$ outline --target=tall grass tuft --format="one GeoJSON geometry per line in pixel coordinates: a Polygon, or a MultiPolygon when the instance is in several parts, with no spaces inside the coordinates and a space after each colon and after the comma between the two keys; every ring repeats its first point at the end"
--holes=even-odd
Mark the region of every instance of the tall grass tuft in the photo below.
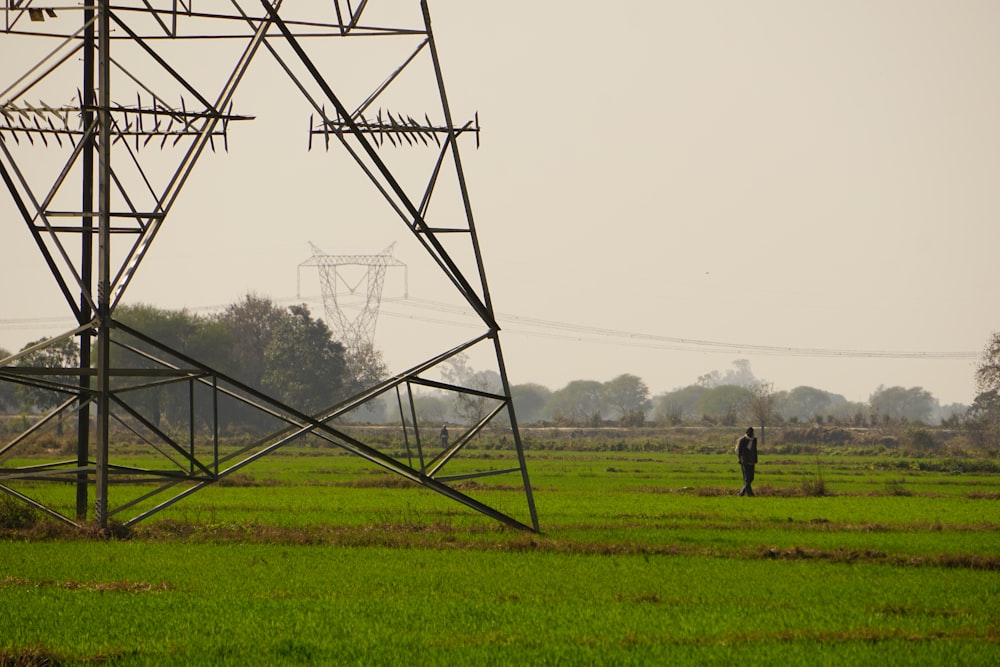
{"type": "Polygon", "coordinates": [[[912,496],[913,492],[905,486],[905,480],[901,479],[896,480],[890,480],[886,482],[885,491],[887,495],[894,496],[912,496]]]}
{"type": "Polygon", "coordinates": [[[829,495],[823,475],[821,463],[817,457],[816,464],[816,473],[813,477],[804,479],[801,483],[800,487],[804,496],[813,497],[821,497],[829,495]]]}

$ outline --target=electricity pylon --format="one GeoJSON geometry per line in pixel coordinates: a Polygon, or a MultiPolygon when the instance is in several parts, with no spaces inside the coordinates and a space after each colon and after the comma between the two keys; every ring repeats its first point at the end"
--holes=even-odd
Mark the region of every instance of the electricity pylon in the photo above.
{"type": "MultiPolygon", "coordinates": [[[[193,2],[154,0],[91,0],[76,6],[7,2],[2,9],[1,47],[24,67],[0,84],[0,174],[20,221],[36,245],[77,325],[0,361],[0,381],[18,384],[35,393],[47,412],[0,448],[0,489],[66,523],[135,524],[293,441],[309,435],[513,527],[538,531],[538,523],[459,150],[462,136],[479,137],[478,118],[456,123],[449,106],[427,2],[332,1],[322,9],[279,0],[232,0],[198,13],[193,2]],[[398,219],[482,321],[482,332],[323,410],[306,412],[214,368],[191,352],[120,320],[115,312],[168,221],[205,152],[228,148],[233,126],[252,131],[254,116],[235,112],[235,95],[262,56],[273,59],[312,110],[307,141],[349,158],[378,193],[384,212],[398,219]],[[414,385],[485,399],[489,408],[454,440],[438,448],[436,434],[423,423],[412,399],[414,385]],[[333,84],[333,77],[368,61],[317,50],[332,39],[351,46],[404,43],[400,59],[361,95],[333,84]],[[493,350],[503,389],[496,393],[442,382],[433,376],[440,364],[480,345],[493,350]],[[342,424],[356,409],[394,393],[401,417],[396,440],[386,445],[342,424]],[[511,433],[506,465],[463,459],[463,452],[487,426],[499,423],[511,433]],[[71,414],[76,425],[76,456],[47,458],[31,440],[71,414]],[[272,427],[249,445],[226,446],[223,417],[253,413],[272,427]],[[520,481],[524,503],[501,507],[467,479],[511,475],[520,481]],[[404,148],[430,153],[417,184],[405,180],[386,152],[404,148]],[[461,217],[436,220],[428,204],[443,182],[452,182],[461,217]],[[431,92],[436,110],[403,112],[413,78],[431,92]],[[158,405],[164,397],[189,408],[185,424],[162,424],[158,405]],[[160,456],[158,464],[138,467],[122,458],[124,442],[160,456]],[[8,460],[24,450],[38,462],[13,464],[8,460]],[[445,234],[461,243],[443,244],[445,234]]],[[[331,190],[317,193],[333,209],[338,201],[331,190]]]]}
{"type": "Polygon", "coordinates": [[[314,267],[318,269],[325,314],[335,339],[341,342],[349,354],[356,355],[360,352],[374,348],[374,337],[387,269],[397,267],[406,271],[406,264],[392,256],[394,243],[375,255],[328,255],[314,244],[310,243],[314,255],[299,265],[299,272],[302,268],[314,267]],[[350,315],[341,301],[344,296],[360,297],[361,303],[358,314],[350,315]],[[345,272],[346,267],[363,267],[363,271],[352,276],[345,272]]]}

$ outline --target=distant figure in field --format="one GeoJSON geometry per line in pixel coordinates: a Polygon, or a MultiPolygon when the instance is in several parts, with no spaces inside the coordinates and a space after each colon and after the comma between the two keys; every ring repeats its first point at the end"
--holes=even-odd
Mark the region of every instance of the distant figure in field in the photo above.
{"type": "Polygon", "coordinates": [[[449,439],[449,436],[447,428],[447,423],[444,423],[440,431],[440,443],[442,448],[447,448],[449,439]]]}
{"type": "Polygon", "coordinates": [[[752,497],[755,495],[751,486],[754,479],[755,470],[755,466],[757,462],[757,441],[752,427],[748,427],[744,435],[739,438],[737,442],[736,451],[742,471],[744,486],[739,492],[739,496],[748,496],[752,497]]]}

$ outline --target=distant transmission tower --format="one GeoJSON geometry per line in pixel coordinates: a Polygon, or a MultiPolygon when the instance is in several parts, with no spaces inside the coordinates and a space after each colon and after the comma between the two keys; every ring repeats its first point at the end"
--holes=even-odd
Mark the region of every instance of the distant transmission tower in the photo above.
{"type": "Polygon", "coordinates": [[[341,342],[350,354],[374,348],[374,337],[381,300],[386,270],[393,267],[403,267],[405,285],[407,265],[392,256],[394,243],[375,255],[327,255],[316,244],[310,243],[314,255],[299,265],[299,273],[305,267],[316,267],[319,273],[325,314],[335,339],[341,342]],[[354,315],[347,314],[345,307],[350,308],[350,304],[341,302],[344,296],[359,298],[361,302],[360,311],[354,315]],[[363,267],[364,271],[351,270],[346,267],[363,267]]]}
{"type": "MultiPolygon", "coordinates": [[[[478,116],[456,122],[449,105],[427,0],[331,0],[321,3],[244,0],[214,3],[138,0],[91,0],[46,6],[33,0],[0,4],[0,182],[12,205],[0,215],[0,244],[20,230],[37,248],[76,325],[0,360],[0,383],[27,388],[38,411],[22,431],[0,444],[0,491],[70,525],[139,522],[293,441],[308,435],[512,527],[538,531],[538,521],[459,149],[465,138],[479,139],[478,116]],[[301,204],[335,211],[343,169],[350,169],[375,195],[350,217],[354,226],[389,219],[411,235],[481,321],[478,333],[464,343],[442,342],[438,354],[321,410],[295,405],[198,358],[200,348],[167,340],[118,315],[120,305],[163,229],[185,211],[194,211],[200,228],[221,224],[210,208],[175,207],[201,158],[218,148],[228,150],[234,126],[249,134],[257,127],[253,115],[235,113],[237,94],[260,59],[274,60],[291,97],[256,104],[281,103],[279,114],[309,114],[308,147],[318,144],[328,153],[301,166],[320,170],[330,186],[314,190],[301,204]],[[485,408],[448,442],[438,440],[439,423],[421,413],[412,388],[430,387],[456,398],[475,396],[485,408]],[[441,365],[473,348],[492,353],[501,388],[494,391],[442,380],[441,365]],[[343,426],[384,397],[399,408],[398,427],[391,439],[343,426]],[[506,434],[488,460],[461,455],[489,425],[506,434]],[[74,424],[75,452],[69,457],[39,438],[74,424]],[[226,443],[225,430],[253,424],[253,442],[226,443]],[[136,466],[134,447],[149,454],[136,466]]],[[[365,317],[343,334],[356,343],[373,330],[384,269],[392,265],[384,254],[370,264],[365,317]]],[[[268,175],[270,188],[253,196],[283,202],[282,186],[300,170],[271,170],[263,154],[253,168],[268,175]]],[[[288,236],[261,216],[244,229],[264,241],[288,236]]],[[[219,154],[207,176],[225,184],[228,173],[219,154]]],[[[27,279],[16,290],[36,289],[27,279]]],[[[178,273],[191,265],[175,261],[178,273]]]]}

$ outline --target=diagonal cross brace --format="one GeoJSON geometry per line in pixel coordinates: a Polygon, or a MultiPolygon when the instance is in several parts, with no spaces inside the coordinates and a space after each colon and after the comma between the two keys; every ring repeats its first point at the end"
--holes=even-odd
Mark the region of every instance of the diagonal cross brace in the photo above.
{"type": "Polygon", "coordinates": [[[351,116],[350,113],[336,95],[277,12],[266,0],[260,0],[272,21],[279,29],[287,41],[327,98],[333,105],[389,186],[400,200],[413,220],[415,225],[411,229],[424,244],[424,239],[434,247],[432,254],[442,265],[449,277],[484,322],[493,330],[498,331],[499,327],[492,312],[479,297],[461,271],[428,227],[420,212],[405,192],[351,116]]]}

